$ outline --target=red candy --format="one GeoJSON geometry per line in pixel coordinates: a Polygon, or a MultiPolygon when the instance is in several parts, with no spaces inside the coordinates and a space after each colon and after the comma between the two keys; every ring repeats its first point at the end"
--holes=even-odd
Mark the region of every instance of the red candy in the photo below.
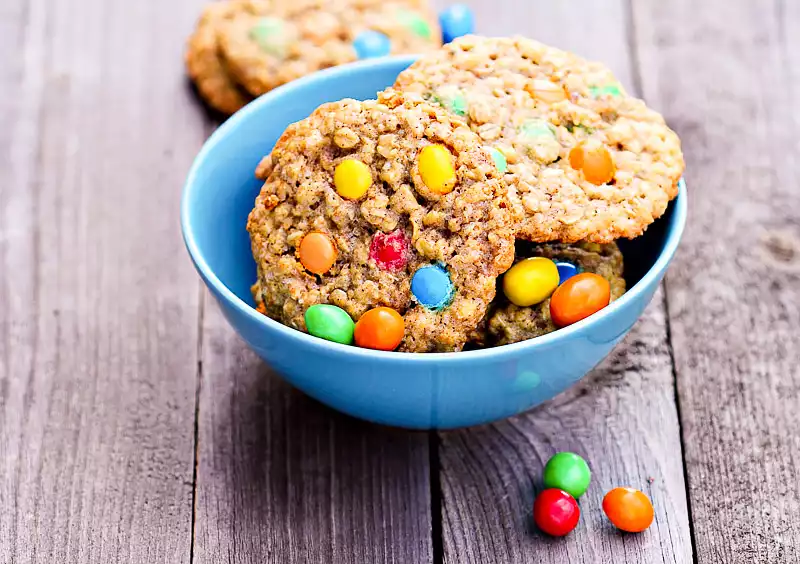
{"type": "Polygon", "coordinates": [[[371,259],[375,260],[379,268],[392,272],[398,271],[404,268],[408,261],[408,243],[403,231],[399,229],[391,233],[387,234],[380,232],[376,233],[371,243],[369,255],[371,259]]]}
{"type": "Polygon", "coordinates": [[[562,490],[553,488],[542,491],[537,497],[534,503],[533,516],[537,527],[545,533],[552,536],[564,536],[574,530],[578,523],[580,515],[580,510],[576,501],[572,496],[562,490]]]}

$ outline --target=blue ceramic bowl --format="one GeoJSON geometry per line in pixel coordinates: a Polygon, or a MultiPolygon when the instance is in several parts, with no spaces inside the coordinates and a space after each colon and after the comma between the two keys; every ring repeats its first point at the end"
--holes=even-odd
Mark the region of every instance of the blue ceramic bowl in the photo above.
{"type": "Polygon", "coordinates": [[[652,298],[676,250],[686,219],[685,187],[663,216],[639,239],[623,243],[630,291],[600,312],[572,326],[529,341],[486,350],[436,354],[415,354],[374,351],[325,341],[281,325],[254,311],[249,288],[257,276],[245,224],[261,184],[254,178],[254,169],[289,124],[306,117],[321,103],[347,98],[367,99],[394,82],[396,75],[414,61],[412,56],[371,60],[326,70],[288,84],[256,100],[222,125],[205,144],[190,170],[183,192],[182,225],[186,245],[197,269],[232,326],[256,353],[293,385],[327,405],[360,418],[391,425],[412,428],[452,428],[479,424],[507,417],[542,403],[574,384],[603,359],[631,328],[652,298]]]}

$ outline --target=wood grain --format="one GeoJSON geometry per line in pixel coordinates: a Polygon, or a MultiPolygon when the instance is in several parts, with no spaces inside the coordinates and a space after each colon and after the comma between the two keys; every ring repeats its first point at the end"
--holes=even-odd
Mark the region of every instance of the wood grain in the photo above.
{"type": "Polygon", "coordinates": [[[645,94],[659,104],[681,134],[687,159],[691,218],[690,225],[667,287],[681,408],[690,497],[698,559],[701,563],[800,562],[800,373],[797,366],[800,335],[800,163],[797,158],[800,134],[800,6],[791,0],[762,2],[691,1],[635,2],[636,36],[640,48],[645,94]]]}
{"type": "Polygon", "coordinates": [[[204,135],[188,96],[181,73],[182,38],[194,18],[186,3],[135,2],[14,0],[2,3],[2,57],[3,121],[0,136],[3,180],[0,184],[0,563],[176,563],[189,561],[193,456],[193,425],[197,354],[197,278],[184,256],[177,220],[181,180],[204,135]]]}
{"type": "Polygon", "coordinates": [[[431,522],[427,434],[395,430],[364,423],[329,410],[286,385],[232,333],[214,304],[206,313],[203,334],[203,378],[200,407],[199,452],[195,562],[200,563],[368,563],[424,564],[432,561],[431,522]]]}
{"type": "MultiPolygon", "coordinates": [[[[449,563],[598,562],[627,562],[639,564],[650,562],[691,562],[692,557],[673,378],[662,295],[659,291],[650,308],[616,352],[577,387],[536,410],[507,421],[466,431],[441,434],[439,451],[442,506],[444,561],[449,563]],[[531,516],[534,495],[540,490],[542,466],[553,453],[565,450],[575,451],[587,459],[593,471],[593,484],[581,501],[583,515],[578,529],[565,539],[547,539],[533,527],[531,516]],[[631,485],[648,493],[657,509],[655,523],[646,533],[636,536],[618,534],[605,519],[600,506],[604,492],[618,485],[631,485]]],[[[518,32],[608,63],[627,87],[636,92],[638,85],[634,58],[629,51],[626,4],[621,2],[534,2],[503,9],[499,4],[474,2],[478,22],[485,23],[485,33],[518,32]]]]}

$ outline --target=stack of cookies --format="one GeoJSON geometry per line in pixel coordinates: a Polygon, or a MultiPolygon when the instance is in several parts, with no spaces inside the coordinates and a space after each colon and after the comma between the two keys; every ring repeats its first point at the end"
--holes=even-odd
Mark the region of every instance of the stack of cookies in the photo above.
{"type": "Polygon", "coordinates": [[[278,86],[321,69],[365,58],[394,54],[429,52],[441,45],[441,33],[426,0],[228,0],[211,3],[204,11],[188,43],[186,54],[187,71],[201,97],[215,110],[230,115],[256,97],[278,86]]]}
{"type": "Polygon", "coordinates": [[[679,140],[660,115],[626,93],[607,67],[528,39],[464,37],[424,56],[399,76],[394,86],[368,101],[343,100],[321,106],[306,119],[290,126],[255,173],[265,182],[247,222],[259,276],[252,290],[260,311],[286,325],[331,340],[373,348],[414,352],[457,351],[468,345],[495,346],[533,338],[587,317],[624,293],[623,260],[615,240],[640,236],[677,194],[684,166],[679,140]]]}

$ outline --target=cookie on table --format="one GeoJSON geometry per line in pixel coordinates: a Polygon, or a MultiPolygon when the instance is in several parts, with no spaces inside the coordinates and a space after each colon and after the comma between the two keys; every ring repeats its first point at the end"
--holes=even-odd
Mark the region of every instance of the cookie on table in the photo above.
{"type": "Polygon", "coordinates": [[[392,91],[382,93],[379,101],[345,100],[321,106],[307,118],[290,126],[257,170],[265,182],[247,224],[258,272],[255,299],[265,314],[295,329],[306,330],[304,314],[312,304],[331,304],[343,309],[356,321],[368,310],[382,306],[394,308],[404,319],[405,333],[398,350],[419,352],[460,350],[484,315],[495,294],[495,278],[512,264],[514,249],[513,225],[505,186],[489,151],[460,119],[424,101],[408,101],[392,91]]]}
{"type": "Polygon", "coordinates": [[[270,4],[266,1],[248,0],[229,0],[213,2],[204,9],[199,19],[195,30],[188,41],[185,59],[188,75],[196,85],[199,94],[213,109],[225,114],[232,114],[252,100],[252,96],[248,92],[238,85],[228,71],[226,64],[219,51],[218,32],[223,23],[242,14],[253,14],[268,13],[270,4]]]}
{"type": "MultiPolygon", "coordinates": [[[[623,295],[626,289],[623,256],[616,244],[597,244],[584,242],[575,244],[554,243],[534,244],[524,241],[517,241],[515,264],[530,257],[542,257],[553,261],[565,268],[568,273],[578,273],[589,272],[602,276],[610,283],[610,300],[614,301],[623,295]]],[[[522,307],[512,304],[500,289],[485,318],[472,336],[472,342],[479,346],[496,346],[518,342],[544,335],[558,329],[551,318],[549,297],[540,303],[527,307],[522,307]]]]}
{"type": "Polygon", "coordinates": [[[471,128],[487,143],[499,150],[507,163],[507,177],[516,213],[521,219],[518,237],[533,241],[589,242],[607,243],[621,237],[631,238],[641,235],[650,223],[663,214],[670,200],[676,196],[684,162],[678,136],[666,126],[662,116],[628,94],[606,66],[525,38],[486,38],[467,35],[422,58],[399,75],[394,88],[432,100],[467,120],[471,128]]]}
{"type": "Polygon", "coordinates": [[[238,82],[253,95],[257,96],[285,83],[319,70],[370,56],[431,51],[441,45],[441,34],[436,19],[424,0],[288,0],[275,3],[269,14],[240,13],[226,21],[220,28],[219,38],[221,49],[230,71],[238,82]]]}

